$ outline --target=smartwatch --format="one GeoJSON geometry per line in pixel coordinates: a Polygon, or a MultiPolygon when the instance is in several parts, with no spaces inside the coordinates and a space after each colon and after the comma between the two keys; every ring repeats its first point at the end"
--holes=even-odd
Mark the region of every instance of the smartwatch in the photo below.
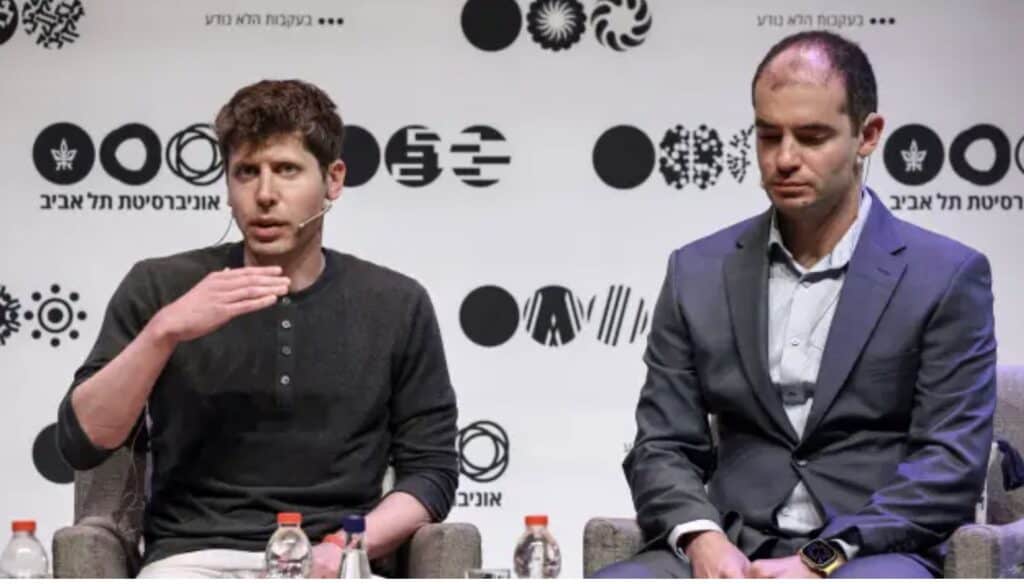
{"type": "Polygon", "coordinates": [[[836,546],[824,540],[814,539],[800,548],[799,555],[804,564],[812,571],[823,576],[828,576],[846,562],[845,554],[836,546]]]}

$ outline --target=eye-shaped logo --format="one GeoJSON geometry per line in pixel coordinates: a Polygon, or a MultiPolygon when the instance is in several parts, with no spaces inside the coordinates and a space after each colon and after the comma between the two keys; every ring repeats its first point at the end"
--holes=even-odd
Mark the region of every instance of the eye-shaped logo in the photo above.
{"type": "Polygon", "coordinates": [[[483,420],[475,422],[461,429],[457,438],[457,445],[460,463],[460,472],[475,482],[486,483],[495,481],[506,472],[509,462],[509,439],[504,429],[495,422],[483,420]]]}

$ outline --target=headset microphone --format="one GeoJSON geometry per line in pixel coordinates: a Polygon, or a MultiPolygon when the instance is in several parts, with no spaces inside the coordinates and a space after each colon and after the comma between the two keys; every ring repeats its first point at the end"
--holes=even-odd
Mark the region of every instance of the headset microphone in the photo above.
{"type": "Polygon", "coordinates": [[[297,229],[300,230],[302,229],[311,222],[327,213],[331,209],[332,205],[331,201],[326,201],[324,205],[322,210],[303,221],[297,225],[297,229]]]}

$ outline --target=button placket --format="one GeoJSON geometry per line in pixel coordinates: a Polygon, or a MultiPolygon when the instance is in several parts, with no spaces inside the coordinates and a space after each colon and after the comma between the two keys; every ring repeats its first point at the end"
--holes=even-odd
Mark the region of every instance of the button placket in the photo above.
{"type": "Polygon", "coordinates": [[[295,381],[294,377],[295,373],[294,346],[296,311],[293,301],[286,296],[279,300],[277,308],[278,326],[277,331],[276,364],[274,380],[274,392],[278,403],[283,407],[289,407],[294,401],[293,393],[295,381]]]}

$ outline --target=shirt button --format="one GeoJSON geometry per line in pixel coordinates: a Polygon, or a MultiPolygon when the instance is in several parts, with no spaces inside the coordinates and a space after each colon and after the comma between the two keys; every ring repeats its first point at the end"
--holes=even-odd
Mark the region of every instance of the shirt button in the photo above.
{"type": "Polygon", "coordinates": [[[291,302],[290,298],[286,296],[283,296],[280,301],[282,305],[289,305],[291,302]]]}
{"type": "Polygon", "coordinates": [[[285,386],[289,385],[291,381],[290,376],[288,375],[282,375],[280,378],[280,383],[285,386]]]}
{"type": "Polygon", "coordinates": [[[790,340],[790,345],[794,347],[798,347],[801,343],[800,339],[796,338],[794,338],[790,340]]]}
{"type": "Polygon", "coordinates": [[[290,356],[292,353],[292,349],[291,347],[286,345],[281,348],[281,353],[286,356],[290,356]]]}
{"type": "Polygon", "coordinates": [[[795,459],[794,462],[797,466],[802,468],[807,466],[808,462],[806,459],[795,459]]]}
{"type": "Polygon", "coordinates": [[[804,288],[809,288],[811,284],[810,282],[805,280],[801,282],[801,286],[804,288]]]}
{"type": "Polygon", "coordinates": [[[286,319],[281,322],[281,327],[285,329],[290,329],[292,326],[291,320],[286,319]]]}

